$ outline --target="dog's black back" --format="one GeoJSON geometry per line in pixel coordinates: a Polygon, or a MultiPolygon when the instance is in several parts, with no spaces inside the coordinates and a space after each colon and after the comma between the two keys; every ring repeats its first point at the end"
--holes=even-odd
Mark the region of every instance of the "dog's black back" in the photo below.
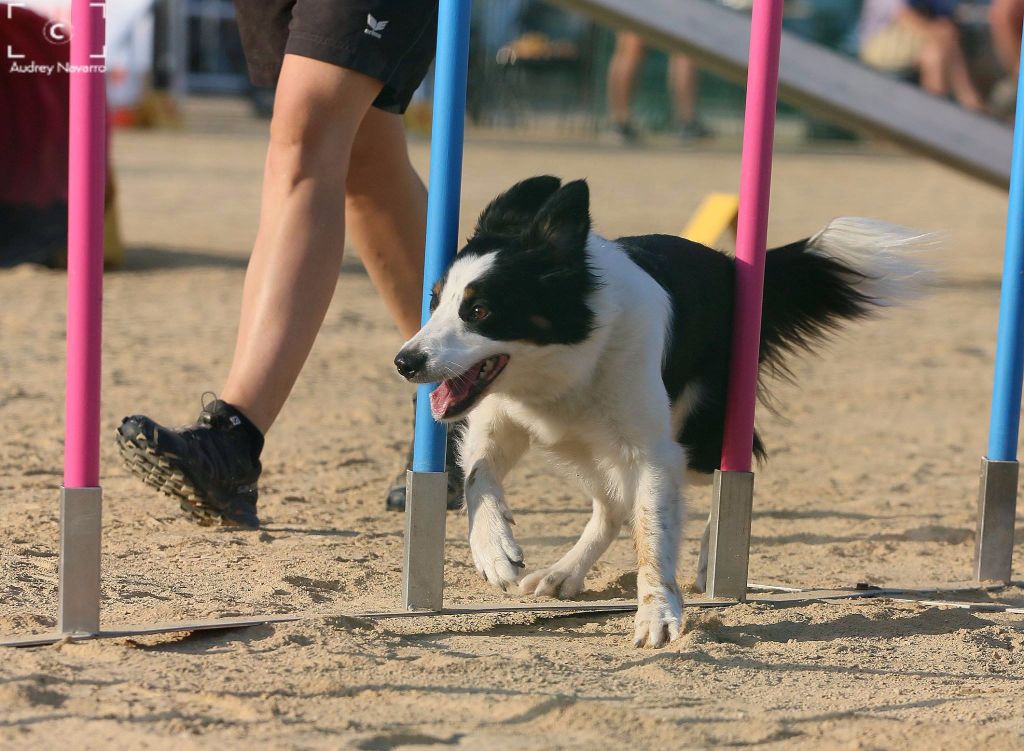
{"type": "MultiPolygon", "coordinates": [[[[696,397],[677,438],[687,450],[689,469],[709,474],[720,466],[733,324],[734,258],[695,242],[669,235],[620,237],[617,241],[643,270],[652,276],[670,295],[673,308],[671,337],[663,368],[663,380],[673,404],[691,386],[696,397]]],[[[760,355],[762,370],[787,373],[783,357],[793,350],[804,350],[845,320],[863,317],[870,311],[872,301],[857,291],[851,282],[862,275],[835,259],[809,252],[807,239],[767,252],[760,355]]],[[[765,446],[755,431],[754,454],[760,461],[766,457],[765,446]]]]}

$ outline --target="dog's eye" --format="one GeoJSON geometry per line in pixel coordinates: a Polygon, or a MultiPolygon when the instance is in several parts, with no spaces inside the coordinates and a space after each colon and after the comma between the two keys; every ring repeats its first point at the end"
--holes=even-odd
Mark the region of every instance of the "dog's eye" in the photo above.
{"type": "Polygon", "coordinates": [[[478,303],[473,305],[470,311],[470,317],[472,321],[481,321],[489,317],[491,311],[483,304],[478,303]]]}
{"type": "Polygon", "coordinates": [[[435,311],[438,306],[439,302],[439,298],[436,292],[432,292],[430,298],[429,309],[431,312],[435,311]]]}

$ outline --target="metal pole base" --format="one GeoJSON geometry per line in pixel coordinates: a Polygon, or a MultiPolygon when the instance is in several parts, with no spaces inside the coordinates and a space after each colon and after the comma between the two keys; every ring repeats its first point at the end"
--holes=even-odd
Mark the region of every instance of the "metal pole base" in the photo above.
{"type": "Polygon", "coordinates": [[[741,601],[746,599],[754,476],[751,472],[726,471],[716,470],[713,482],[713,497],[711,511],[706,593],[709,598],[729,598],[741,601]]]}
{"type": "Polygon", "coordinates": [[[409,470],[407,476],[405,554],[403,573],[403,590],[402,605],[408,610],[441,611],[443,603],[445,529],[447,498],[447,472],[417,472],[409,470]]]}
{"type": "Polygon", "coordinates": [[[63,634],[95,634],[99,632],[102,521],[101,516],[102,490],[98,487],[62,488],[60,494],[60,529],[58,607],[58,631],[63,634]]]}
{"type": "Polygon", "coordinates": [[[1019,466],[1018,461],[999,461],[983,458],[981,467],[974,576],[977,581],[993,580],[1008,583],[1011,579],[1011,575],[1019,466]]]}

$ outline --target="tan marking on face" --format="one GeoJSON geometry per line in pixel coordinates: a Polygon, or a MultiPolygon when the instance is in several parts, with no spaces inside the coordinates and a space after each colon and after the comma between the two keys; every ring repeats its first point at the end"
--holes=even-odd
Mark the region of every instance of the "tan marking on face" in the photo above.
{"type": "Polygon", "coordinates": [[[463,300],[467,301],[476,296],[476,289],[470,285],[465,287],[463,295],[463,300]]]}
{"type": "Polygon", "coordinates": [[[544,329],[550,329],[552,324],[548,319],[542,316],[538,315],[532,315],[529,320],[533,324],[539,328],[544,329]]]}

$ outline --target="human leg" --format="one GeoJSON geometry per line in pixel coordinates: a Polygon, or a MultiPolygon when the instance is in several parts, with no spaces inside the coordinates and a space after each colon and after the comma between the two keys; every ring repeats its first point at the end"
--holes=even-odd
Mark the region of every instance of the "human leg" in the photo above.
{"type": "Polygon", "coordinates": [[[409,161],[404,126],[399,115],[371,109],[364,118],[353,145],[345,196],[346,218],[352,243],[357,248],[369,275],[405,339],[411,338],[420,327],[422,275],[426,220],[427,189],[409,161]]]}
{"type": "Polygon", "coordinates": [[[952,21],[943,18],[933,20],[927,25],[919,59],[922,87],[934,94],[943,96],[951,93],[959,104],[969,109],[980,110],[983,106],[982,99],[972,81],[959,41],[959,35],[952,21]]]}
{"type": "Polygon", "coordinates": [[[697,67],[693,61],[685,55],[676,54],[671,56],[669,66],[669,82],[672,95],[675,118],[678,124],[685,125],[692,122],[696,117],[695,107],[697,91],[697,67]]]}
{"type": "Polygon", "coordinates": [[[630,32],[619,32],[616,36],[616,44],[614,53],[609,65],[607,79],[607,89],[609,116],[614,127],[622,131],[623,135],[628,135],[631,105],[636,77],[644,60],[645,50],[643,42],[637,35],[630,32]]]}
{"type": "Polygon", "coordinates": [[[241,410],[264,433],[280,411],[310,351],[334,291],[343,254],[345,225],[344,198],[350,155],[359,126],[383,85],[374,78],[333,65],[294,55],[287,55],[281,72],[266,162],[259,231],[246,275],[236,350],[221,397],[241,410]]]}

